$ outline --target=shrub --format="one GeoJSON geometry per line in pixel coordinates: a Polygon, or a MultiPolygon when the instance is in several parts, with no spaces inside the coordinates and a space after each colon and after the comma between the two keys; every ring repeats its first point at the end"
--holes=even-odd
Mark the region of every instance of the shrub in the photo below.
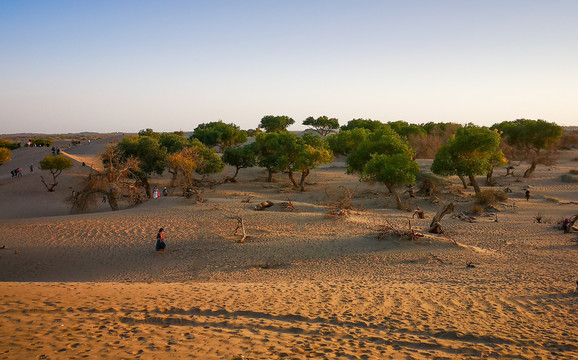
{"type": "Polygon", "coordinates": [[[569,173],[574,175],[578,175],[578,169],[573,169],[569,171],[569,173]]]}
{"type": "Polygon", "coordinates": [[[561,176],[561,181],[568,183],[578,183],[578,176],[575,175],[565,174],[561,176]]]}
{"type": "Polygon", "coordinates": [[[495,193],[494,191],[494,195],[496,199],[497,200],[503,202],[508,200],[508,196],[507,196],[506,192],[502,191],[496,191],[495,193]]]}
{"type": "Polygon", "coordinates": [[[478,205],[479,204],[474,204],[470,210],[470,213],[474,215],[481,216],[484,214],[484,210],[483,210],[482,206],[478,205]]]}
{"type": "Polygon", "coordinates": [[[481,191],[477,196],[476,194],[477,202],[478,204],[486,206],[492,205],[496,203],[496,200],[494,192],[490,190],[483,190],[485,191],[481,191]]]}

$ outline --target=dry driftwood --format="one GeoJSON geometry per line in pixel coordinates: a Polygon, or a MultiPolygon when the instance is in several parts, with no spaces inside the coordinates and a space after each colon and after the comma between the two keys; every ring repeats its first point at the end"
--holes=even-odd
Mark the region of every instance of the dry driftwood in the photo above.
{"type": "Polygon", "coordinates": [[[328,214],[331,216],[349,216],[350,212],[348,209],[331,209],[328,214]]]}
{"type": "Polygon", "coordinates": [[[575,215],[569,218],[569,223],[568,228],[571,233],[572,229],[573,231],[574,225],[578,220],[578,214],[575,215]]]}
{"type": "Polygon", "coordinates": [[[290,198],[287,198],[287,202],[282,202],[281,204],[282,208],[286,211],[294,211],[295,209],[295,207],[292,202],[290,198]]]}
{"type": "Polygon", "coordinates": [[[471,223],[476,221],[476,218],[472,216],[469,216],[463,212],[460,212],[462,213],[452,215],[451,218],[456,218],[460,220],[469,222],[471,223]]]}
{"type": "Polygon", "coordinates": [[[432,233],[436,233],[440,234],[443,233],[443,229],[440,222],[443,217],[444,216],[451,213],[455,211],[456,205],[452,202],[451,202],[439,210],[437,214],[435,215],[430,224],[429,232],[432,233]]]}
{"type": "Polygon", "coordinates": [[[413,230],[410,219],[408,222],[408,230],[404,230],[399,228],[386,219],[385,218],[386,225],[381,226],[378,231],[378,239],[382,239],[385,237],[392,235],[399,236],[401,239],[416,240],[420,237],[423,237],[424,235],[420,233],[413,230]]]}
{"type": "Polygon", "coordinates": [[[236,220],[237,221],[237,225],[234,231],[233,230],[233,235],[235,235],[236,236],[239,230],[242,230],[242,238],[236,242],[243,243],[244,243],[249,236],[246,232],[243,217],[239,215],[238,215],[234,217],[227,217],[227,218],[236,220]]]}
{"type": "Polygon", "coordinates": [[[274,205],[274,203],[270,201],[266,201],[261,203],[257,205],[256,205],[254,209],[257,211],[260,211],[266,208],[270,207],[274,205]]]}
{"type": "Polygon", "coordinates": [[[412,216],[413,219],[416,215],[419,219],[424,219],[425,217],[425,212],[417,206],[417,208],[412,216]]]}

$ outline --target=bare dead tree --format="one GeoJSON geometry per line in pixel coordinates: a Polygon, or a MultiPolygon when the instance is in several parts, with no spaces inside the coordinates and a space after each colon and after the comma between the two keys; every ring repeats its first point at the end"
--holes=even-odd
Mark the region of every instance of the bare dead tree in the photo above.
{"type": "Polygon", "coordinates": [[[433,218],[431,223],[430,224],[429,232],[432,233],[436,233],[440,234],[444,232],[440,222],[442,218],[446,215],[451,213],[455,211],[456,205],[452,202],[451,202],[439,210],[433,218]]]}
{"type": "Polygon", "coordinates": [[[235,236],[237,235],[239,230],[242,230],[242,238],[236,242],[240,243],[244,243],[249,236],[246,231],[243,217],[239,215],[237,215],[233,217],[226,217],[229,219],[233,219],[237,221],[237,225],[233,232],[234,237],[235,236]]]}

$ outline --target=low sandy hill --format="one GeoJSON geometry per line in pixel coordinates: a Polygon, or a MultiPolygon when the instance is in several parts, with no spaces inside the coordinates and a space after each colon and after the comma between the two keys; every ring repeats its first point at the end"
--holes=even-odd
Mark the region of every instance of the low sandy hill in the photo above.
{"type": "MultiPolygon", "coordinates": [[[[560,182],[560,176],[578,167],[578,151],[562,152],[560,162],[553,167],[539,166],[533,179],[506,177],[504,167],[494,172],[498,185],[493,190],[510,188],[509,199],[470,223],[447,215],[442,222],[447,232],[443,235],[430,234],[415,242],[388,236],[380,240],[375,236],[387,221],[404,230],[410,221],[415,230],[425,232],[433,215],[445,202],[456,201],[459,213],[469,211],[474,202],[472,189],[461,190],[457,178],[432,201],[429,196],[403,197],[412,207],[419,205],[426,213],[426,219],[414,219],[411,212],[399,211],[383,186],[360,183],[355,176],[345,174],[343,157],[311,173],[304,194],[290,188],[287,176],[279,175],[274,183],[265,183],[266,172],[261,168],[242,169],[238,181],[202,191],[202,204],[181,197],[179,189],[171,188],[169,196],[150,200],[137,207],[111,213],[100,203],[99,213],[67,215],[61,200],[86,168],[76,164],[73,171],[63,173],[62,186],[49,196],[33,173],[19,179],[3,178],[0,187],[5,195],[0,215],[0,282],[0,306],[3,318],[0,335],[7,345],[0,349],[0,358],[105,358],[294,359],[324,358],[363,359],[398,358],[427,359],[515,358],[524,359],[572,359],[578,357],[575,315],[578,299],[573,293],[578,275],[578,247],[571,241],[577,234],[563,234],[555,223],[563,217],[578,213],[578,184],[560,182]],[[349,216],[328,216],[343,188],[351,189],[354,209],[349,216]],[[159,227],[165,227],[169,251],[161,255],[154,251],[155,236],[159,227]],[[249,237],[245,243],[237,243],[235,216],[242,216],[249,237]],[[15,216],[11,205],[30,215],[38,207],[52,217],[15,216]],[[254,206],[268,199],[275,205],[262,211],[254,211],[254,206]],[[524,189],[531,188],[531,201],[523,199],[524,189]],[[282,203],[291,201],[296,209],[288,212],[282,203]],[[541,211],[544,222],[534,220],[541,211]]],[[[69,149],[73,156],[93,156],[88,147],[69,149]]],[[[152,177],[151,184],[162,187],[169,183],[168,177],[152,177]]],[[[426,171],[431,160],[420,160],[420,167],[426,171]]],[[[528,164],[519,164],[514,172],[520,175],[528,164]]],[[[229,167],[219,176],[232,175],[229,167]]]]}

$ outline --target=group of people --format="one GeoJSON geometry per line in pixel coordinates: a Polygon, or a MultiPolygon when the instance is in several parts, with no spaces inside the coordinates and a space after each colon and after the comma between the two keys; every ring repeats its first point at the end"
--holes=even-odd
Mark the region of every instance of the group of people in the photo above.
{"type": "MultiPolygon", "coordinates": [[[[156,198],[160,197],[160,194],[158,188],[155,186],[153,190],[153,193],[152,198],[156,198]]],[[[163,190],[163,196],[168,196],[168,190],[166,186],[165,186],[163,190]]]]}
{"type": "MultiPolygon", "coordinates": [[[[23,171],[22,168],[18,168],[11,170],[11,176],[14,177],[20,177],[23,175],[23,171]]],[[[34,171],[34,165],[32,164],[30,164],[29,169],[30,169],[30,173],[33,173],[34,171]]]]}
{"type": "Polygon", "coordinates": [[[51,150],[52,150],[52,154],[53,156],[56,155],[60,155],[60,148],[58,147],[55,148],[54,145],[51,150]]]}

